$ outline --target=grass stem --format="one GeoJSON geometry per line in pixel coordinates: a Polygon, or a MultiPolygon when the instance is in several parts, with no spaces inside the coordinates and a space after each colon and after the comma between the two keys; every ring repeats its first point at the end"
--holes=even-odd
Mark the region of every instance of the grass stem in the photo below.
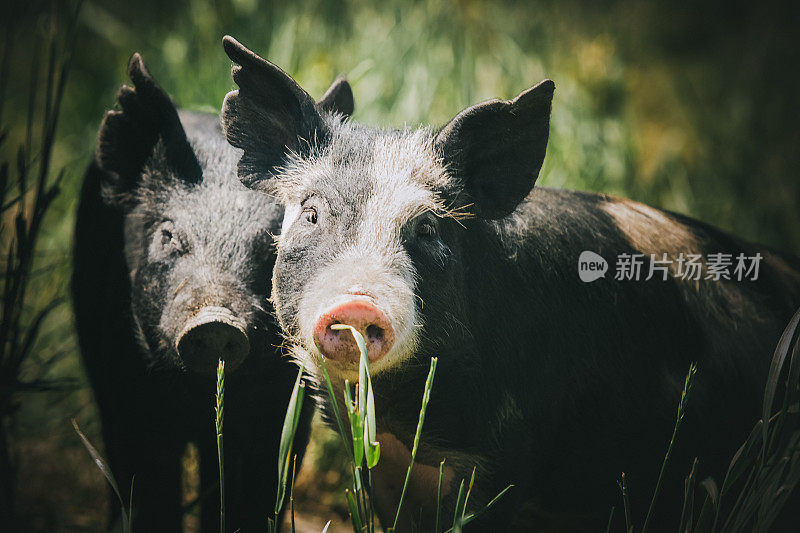
{"type": "Polygon", "coordinates": [[[219,490],[220,504],[220,533],[225,533],[226,528],[225,523],[225,482],[224,463],[223,440],[224,402],[224,360],[220,358],[217,371],[216,398],[216,436],[218,456],[220,492],[219,490]]]}
{"type": "Polygon", "coordinates": [[[647,514],[640,533],[645,533],[652,517],[657,499],[660,492],[663,480],[680,426],[684,418],[688,402],[697,368],[696,364],[692,363],[686,376],[684,386],[678,408],[676,420],[668,447],[659,474],[655,490],[651,499],[647,514]]]}
{"type": "Polygon", "coordinates": [[[438,358],[431,358],[430,367],[426,381],[414,441],[412,450],[410,463],[407,470],[402,489],[393,524],[392,529],[396,529],[411,473],[418,449],[427,406],[430,398],[436,367],[438,362],[438,358]]]}

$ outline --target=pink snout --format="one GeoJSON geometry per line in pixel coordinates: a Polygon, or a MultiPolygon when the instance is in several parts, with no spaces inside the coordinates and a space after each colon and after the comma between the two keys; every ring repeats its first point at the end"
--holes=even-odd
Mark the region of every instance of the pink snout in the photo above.
{"type": "Polygon", "coordinates": [[[395,339],[394,331],[386,315],[373,304],[364,300],[356,299],[337,306],[322,314],[314,330],[314,340],[316,345],[325,357],[339,362],[352,363],[358,363],[360,356],[359,350],[353,335],[349,329],[337,330],[330,328],[336,324],[345,324],[353,327],[361,333],[366,343],[369,361],[376,361],[386,354],[391,348],[395,339]]]}

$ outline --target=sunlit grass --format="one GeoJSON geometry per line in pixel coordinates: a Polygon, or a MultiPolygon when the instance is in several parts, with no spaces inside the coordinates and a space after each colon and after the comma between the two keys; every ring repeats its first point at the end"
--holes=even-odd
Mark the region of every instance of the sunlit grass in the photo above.
{"type": "MultiPolygon", "coordinates": [[[[282,429],[278,457],[278,484],[275,503],[273,510],[273,519],[269,521],[269,531],[276,531],[278,527],[278,521],[280,513],[283,508],[290,465],[292,463],[294,438],[300,421],[305,390],[305,386],[302,380],[304,367],[300,366],[290,397],[282,429]]],[[[294,519],[291,525],[294,529],[294,519]]],[[[292,477],[294,481],[294,471],[292,477]]]]}

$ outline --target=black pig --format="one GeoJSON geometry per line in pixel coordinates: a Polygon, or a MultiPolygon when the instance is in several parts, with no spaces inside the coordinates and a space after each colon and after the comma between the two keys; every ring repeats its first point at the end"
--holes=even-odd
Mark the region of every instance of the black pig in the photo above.
{"type": "Polygon", "coordinates": [[[611,506],[621,504],[616,480],[626,471],[637,525],[646,510],[673,426],[677,405],[691,361],[700,367],[655,521],[659,528],[676,529],[683,478],[696,454],[705,472],[720,476],[758,418],[761,395],[772,352],[783,328],[800,302],[800,260],[732,237],[699,221],[604,195],[532,187],[545,157],[554,84],[546,80],[509,101],[490,101],[464,110],[441,129],[383,130],[339,121],[317,112],[312,99],[281,70],[228,38],[224,42],[239,89],[228,94],[223,107],[223,127],[229,142],[245,151],[237,169],[245,185],[276,194],[285,207],[273,280],[272,301],[295,354],[318,376],[323,356],[336,387],[355,376],[359,356],[349,332],[330,329],[335,322],[353,325],[366,337],[373,376],[381,457],[374,476],[379,514],[385,525],[393,516],[408,459],[430,357],[440,359],[402,525],[405,532],[412,517],[423,517],[422,530],[432,530],[439,461],[446,457],[443,516],[451,516],[459,482],[477,465],[477,483],[468,502],[477,510],[510,483],[515,485],[497,507],[474,523],[474,531],[603,531],[611,506]],[[616,280],[612,274],[588,284],[578,277],[581,252],[590,250],[614,262],[625,254],[666,254],[673,264],[649,280],[616,280]],[[762,256],[757,279],[706,279],[713,269],[703,262],[701,281],[686,281],[677,274],[682,254],[762,256]]]}
{"type": "MultiPolygon", "coordinates": [[[[131,60],[128,71],[135,87],[122,86],[118,94],[119,110],[107,112],[101,127],[96,157],[86,173],[78,209],[74,258],[73,296],[81,352],[100,412],[107,458],[125,499],[135,475],[133,499],[135,527],[141,531],[179,531],[182,519],[181,460],[188,442],[195,442],[199,451],[202,531],[217,530],[219,509],[217,457],[214,421],[215,372],[219,357],[227,363],[224,425],[227,505],[227,523],[229,530],[264,531],[274,503],[277,484],[277,449],[288,399],[298,368],[276,348],[282,341],[267,300],[275,254],[271,232],[278,230],[283,209],[271,199],[246,189],[236,178],[237,152],[224,140],[217,115],[177,112],[166,93],[151,78],[137,53],[131,60]]],[[[352,110],[352,96],[345,80],[339,81],[320,103],[347,114],[352,110]]],[[[312,405],[307,402],[294,446],[300,463],[307,441],[312,405]]]]}

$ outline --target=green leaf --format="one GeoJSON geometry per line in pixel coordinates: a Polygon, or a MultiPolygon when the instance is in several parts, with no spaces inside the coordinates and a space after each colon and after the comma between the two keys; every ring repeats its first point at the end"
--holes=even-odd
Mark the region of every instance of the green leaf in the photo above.
{"type": "MultiPolygon", "coordinates": [[[[90,442],[80,429],[75,419],[72,419],[72,425],[93,460],[115,493],[121,506],[121,511],[123,524],[131,524],[130,519],[116,481],[110,468],[103,458],[90,442]]],[[[130,533],[129,529],[126,533],[130,533]]]]}
{"type": "Polygon", "coordinates": [[[765,389],[762,412],[762,419],[764,423],[762,427],[762,431],[764,446],[762,449],[762,461],[766,460],[768,438],[769,434],[769,422],[771,415],[774,399],[784,362],[789,353],[790,345],[794,332],[797,328],[800,321],[800,309],[798,309],[785,329],[780,338],[774,353],[769,372],[767,383],[765,389]]]}
{"type": "Polygon", "coordinates": [[[353,402],[350,390],[350,383],[346,379],[344,391],[346,408],[350,425],[353,448],[353,453],[354,463],[356,466],[361,465],[364,455],[364,432],[361,419],[359,416],[357,405],[353,402]]]}
{"type": "Polygon", "coordinates": [[[285,495],[286,485],[287,482],[294,437],[298,426],[301,414],[304,395],[304,384],[301,383],[303,372],[303,366],[301,365],[294,385],[287,409],[282,430],[279,448],[278,465],[278,489],[275,503],[274,512],[276,516],[280,513],[285,495]]]}
{"type": "MultiPolygon", "coordinates": [[[[378,462],[380,454],[380,447],[376,439],[376,420],[373,389],[369,372],[369,365],[366,342],[360,332],[351,326],[344,324],[335,324],[330,327],[335,330],[342,330],[349,329],[359,348],[360,353],[357,410],[359,426],[355,427],[351,419],[355,447],[360,447],[356,443],[356,430],[362,433],[360,445],[368,468],[373,468],[378,462]]],[[[361,463],[360,454],[356,454],[354,449],[357,464],[361,463]]]]}
{"type": "Polygon", "coordinates": [[[462,478],[460,485],[456,501],[452,529],[453,533],[459,533],[462,531],[464,510],[466,501],[464,491],[464,481],[462,478]]]}
{"type": "Polygon", "coordinates": [[[363,526],[353,492],[346,488],[345,492],[351,517],[351,522],[353,526],[354,533],[362,533],[363,526]]]}
{"type": "Polygon", "coordinates": [[[763,420],[758,420],[751,432],[748,438],[736,452],[731,461],[727,472],[723,482],[722,492],[726,492],[739,478],[744,471],[756,461],[756,455],[760,447],[763,443],[762,438],[762,432],[763,420]]]}
{"type": "Polygon", "coordinates": [[[474,466],[470,479],[464,502],[464,512],[462,512],[462,524],[464,520],[464,514],[466,510],[468,503],[470,494],[475,482],[476,472],[476,466],[474,466]]]}
{"type": "MultiPolygon", "coordinates": [[[[466,525],[483,514],[487,511],[498,501],[504,496],[506,492],[510,490],[514,485],[510,484],[499,493],[482,509],[474,513],[471,513],[465,516],[462,525],[466,525]]],[[[448,530],[448,533],[452,530],[448,530]]]]}
{"type": "Polygon", "coordinates": [[[344,426],[338,406],[335,394],[323,357],[320,362],[324,377],[328,394],[332,404],[339,434],[341,438],[346,450],[350,448],[345,436],[346,434],[344,426]]]}

